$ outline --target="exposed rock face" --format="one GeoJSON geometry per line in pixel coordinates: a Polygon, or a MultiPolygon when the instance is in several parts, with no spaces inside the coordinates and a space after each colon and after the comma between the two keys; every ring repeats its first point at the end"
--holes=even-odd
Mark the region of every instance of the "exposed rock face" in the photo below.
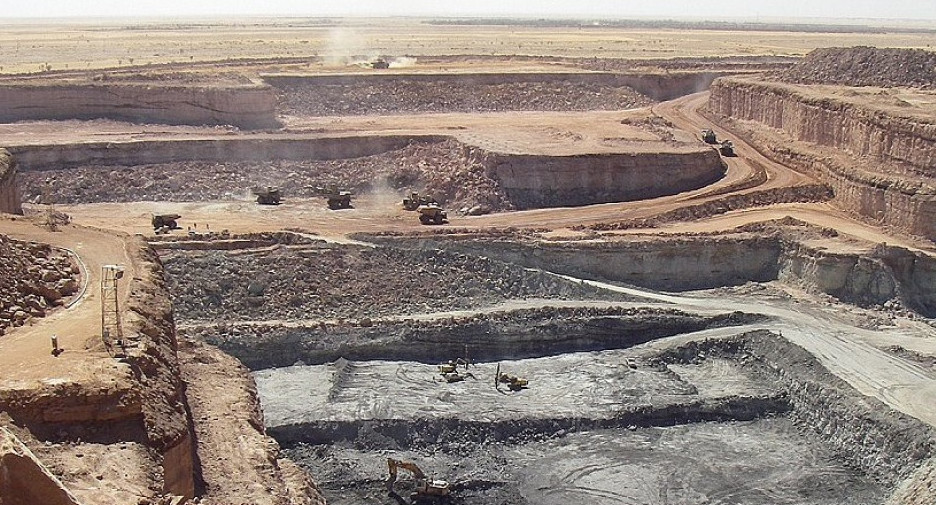
{"type": "Polygon", "coordinates": [[[5,149],[0,149],[0,213],[23,214],[16,179],[16,162],[12,155],[5,149]]]}
{"type": "Polygon", "coordinates": [[[787,84],[760,82],[737,78],[725,78],[714,82],[709,105],[715,113],[742,120],[752,120],[786,133],[794,142],[780,142],[756,131],[747,131],[748,135],[771,156],[816,178],[832,187],[835,194],[834,203],[851,212],[910,233],[929,238],[936,237],[936,140],[936,124],[919,119],[896,117],[879,110],[871,110],[838,99],[808,95],[803,90],[787,84]],[[828,156],[810,149],[810,144],[834,148],[843,156],[828,156]]]}
{"type": "Polygon", "coordinates": [[[163,276],[163,269],[156,254],[140,239],[137,244],[139,248],[131,252],[137,271],[129,289],[131,295],[124,327],[127,334],[136,336],[138,351],[129,353],[128,360],[139,383],[137,390],[141,401],[140,409],[149,445],[163,455],[163,492],[192,498],[195,493],[195,472],[194,443],[183,381],[179,370],[175,329],[171,305],[163,276]]]}
{"type": "MultiPolygon", "coordinates": [[[[443,247],[567,275],[626,283],[648,288],[675,291],[710,288],[776,280],[816,293],[828,294],[849,303],[865,306],[883,305],[890,300],[898,300],[929,318],[936,314],[936,295],[930,287],[936,283],[936,259],[898,247],[880,245],[864,253],[832,253],[777,234],[766,237],[743,235],[694,237],[647,241],[637,240],[603,243],[567,243],[425,238],[412,241],[415,247],[443,247]]],[[[375,237],[376,241],[399,240],[375,237]]]]}
{"type": "Polygon", "coordinates": [[[791,407],[790,416],[799,427],[818,436],[853,466],[892,487],[909,476],[925,461],[936,453],[933,428],[918,420],[890,409],[880,401],[861,394],[819,364],[816,358],[803,349],[767,331],[759,330],[720,341],[716,340],[694,342],[668,353],[693,358],[701,351],[708,355],[733,355],[762,363],[775,374],[776,383],[784,390],[791,407]]]}
{"type": "MultiPolygon", "coordinates": [[[[767,281],[777,278],[777,264],[782,248],[780,241],[773,238],[747,236],[726,238],[684,239],[603,243],[525,243],[513,241],[486,240],[478,241],[447,241],[444,247],[472,254],[479,254],[528,267],[581,277],[617,281],[653,289],[677,291],[742,284],[749,281],[767,281]]],[[[440,247],[439,243],[422,238],[422,243],[427,247],[440,247]]]]}
{"type": "Polygon", "coordinates": [[[279,458],[279,445],[265,434],[262,412],[253,379],[246,368],[234,358],[209,345],[193,342],[183,342],[179,351],[181,370],[187,385],[186,392],[194,419],[200,475],[205,489],[199,494],[200,503],[223,505],[235,503],[249,503],[253,505],[324,505],[324,499],[308,476],[287,460],[279,458]]]}
{"type": "Polygon", "coordinates": [[[279,127],[274,111],[276,99],[271,87],[263,85],[174,85],[152,84],[100,84],[96,83],[78,84],[55,83],[42,85],[24,84],[12,84],[0,86],[0,121],[86,119],[104,118],[143,123],[185,124],[190,125],[219,125],[226,124],[248,129],[279,127]]]}
{"type": "Polygon", "coordinates": [[[638,153],[607,155],[556,156],[498,156],[494,170],[495,176],[513,204],[520,209],[560,206],[573,206],[651,198],[702,187],[721,178],[726,170],[717,152],[710,148],[682,153],[638,153]]]}
{"type": "Polygon", "coordinates": [[[7,505],[31,505],[35,504],[52,505],[78,505],[78,501],[14,434],[0,426],[0,503],[7,505]]]}
{"type": "Polygon", "coordinates": [[[78,292],[80,275],[79,268],[63,250],[53,249],[50,245],[20,242],[0,234],[0,316],[0,335],[4,334],[4,329],[13,326],[21,326],[34,317],[44,317],[48,311],[63,304],[68,297],[78,292]]]}
{"type": "Polygon", "coordinates": [[[432,320],[377,320],[361,323],[255,324],[192,326],[184,330],[186,334],[212,343],[241,360],[253,370],[293,365],[297,362],[308,364],[323,364],[342,358],[353,360],[415,360],[428,363],[439,363],[463,354],[467,345],[471,347],[471,359],[485,361],[546,356],[565,353],[630,347],[663,337],[708,328],[748,324],[761,320],[759,316],[740,313],[701,316],[672,309],[638,308],[566,307],[547,307],[533,309],[474,313],[432,320]]]}

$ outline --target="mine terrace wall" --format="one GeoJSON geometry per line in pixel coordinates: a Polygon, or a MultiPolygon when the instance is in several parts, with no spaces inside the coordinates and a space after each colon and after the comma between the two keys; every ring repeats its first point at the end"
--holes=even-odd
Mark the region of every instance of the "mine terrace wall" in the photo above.
{"type": "Polygon", "coordinates": [[[819,179],[834,189],[836,205],[856,214],[919,236],[936,239],[936,195],[932,186],[936,171],[936,124],[913,119],[894,117],[883,112],[870,110],[837,99],[810,97],[788,85],[753,81],[739,78],[718,79],[712,86],[709,106],[714,113],[741,120],[752,120],[783,131],[796,140],[831,147],[851,156],[875,161],[858,166],[858,162],[847,165],[830,157],[819,157],[755,132],[750,132],[751,140],[773,158],[819,179]],[[894,166],[903,166],[922,176],[928,183],[908,181],[892,174],[894,166]]]}
{"type": "Polygon", "coordinates": [[[725,72],[699,72],[685,71],[680,72],[634,74],[605,72],[482,73],[468,74],[409,74],[387,73],[344,75],[264,75],[262,80],[274,86],[328,86],[369,84],[374,86],[394,81],[419,82],[456,82],[464,84],[468,82],[480,85],[490,85],[529,82],[550,82],[565,81],[574,83],[591,84],[620,87],[626,86],[655,100],[663,101],[705,90],[716,78],[729,74],[725,72]]]}
{"type": "MultiPolygon", "coordinates": [[[[624,283],[652,289],[682,291],[778,280],[814,293],[828,294],[845,302],[865,306],[879,306],[890,300],[897,300],[928,317],[936,317],[936,295],[931,286],[936,285],[936,258],[898,247],[880,245],[865,253],[834,253],[775,236],[769,237],[744,237],[694,238],[663,241],[640,241],[590,244],[538,243],[487,240],[481,241],[454,239],[416,239],[414,246],[432,248],[444,247],[470,254],[481,255],[548,271],[584,278],[624,283]]],[[[373,237],[374,241],[399,240],[373,237]]]]}
{"type": "Polygon", "coordinates": [[[642,153],[566,156],[496,155],[495,176],[511,202],[519,209],[559,206],[574,206],[652,198],[698,188],[712,183],[723,177],[726,169],[717,153],[712,148],[686,153],[642,153]]]}
{"type": "Polygon", "coordinates": [[[369,136],[361,137],[305,138],[256,138],[153,141],[108,142],[62,145],[10,147],[15,156],[21,171],[40,171],[46,169],[58,169],[86,165],[110,165],[129,166],[197,160],[218,161],[261,161],[279,159],[291,159],[300,160],[313,159],[324,160],[363,157],[401,148],[414,141],[438,141],[442,137],[426,136],[369,136]]]}
{"type": "Polygon", "coordinates": [[[16,162],[13,156],[5,149],[0,149],[0,213],[22,214],[23,212],[16,182],[16,162]]]}
{"type": "Polygon", "coordinates": [[[754,360],[776,375],[776,384],[783,389],[791,408],[789,415],[792,421],[806,432],[818,437],[850,465],[890,487],[909,477],[922,463],[936,454],[933,428],[912,417],[894,411],[878,400],[863,395],[833,375],[805,350],[776,335],[764,330],[758,330],[726,339],[694,342],[666,352],[662,358],[664,362],[692,361],[702,353],[706,355],[728,355],[750,361],[754,360]]]}
{"type": "Polygon", "coordinates": [[[197,125],[231,125],[246,129],[279,128],[275,113],[276,98],[272,88],[265,85],[179,85],[116,83],[57,83],[36,85],[15,83],[0,85],[0,122],[12,122],[28,120],[109,119],[142,123],[197,125]]]}

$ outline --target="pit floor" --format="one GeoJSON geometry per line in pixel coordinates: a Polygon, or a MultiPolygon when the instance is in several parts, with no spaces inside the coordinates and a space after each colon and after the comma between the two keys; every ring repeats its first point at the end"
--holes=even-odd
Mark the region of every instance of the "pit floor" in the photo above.
{"type": "MultiPolygon", "coordinates": [[[[397,503],[385,490],[386,457],[416,462],[429,476],[450,481],[453,487],[451,504],[566,504],[577,501],[590,504],[799,504],[884,503],[887,491],[843,464],[821,442],[799,433],[784,414],[769,414],[753,421],[703,422],[663,427],[572,430],[521,436],[509,442],[449,439],[445,444],[411,448],[377,433],[362,430],[356,439],[321,445],[293,445],[285,453],[314,475],[331,505],[397,503]]],[[[660,406],[741,396],[764,396],[775,392],[775,385],[739,363],[714,356],[697,363],[654,367],[636,358],[634,350],[614,350],[501,362],[502,370],[529,378],[530,388],[517,392],[497,391],[492,383],[497,363],[482,363],[468,369],[479,378],[451,384],[442,381],[434,365],[411,362],[342,362],[318,366],[299,366],[257,371],[255,375],[268,427],[318,421],[347,422],[363,419],[457,419],[487,422],[568,417],[607,418],[626,408],[641,405],[660,406]]],[[[401,471],[396,490],[407,500],[413,486],[409,475],[401,471]]]]}
{"type": "Polygon", "coordinates": [[[609,417],[624,409],[645,405],[658,406],[743,395],[750,397],[768,396],[775,389],[770,382],[747,372],[738,364],[726,359],[708,359],[697,365],[671,365],[666,369],[648,365],[634,356],[634,351],[613,350],[572,353],[550,357],[501,362],[501,371],[529,379],[529,388],[513,392],[502,385],[496,390],[494,380],[498,363],[474,364],[467,369],[473,375],[462,382],[448,383],[443,380],[436,365],[413,362],[377,361],[358,362],[344,361],[318,366],[296,366],[258,371],[254,374],[268,427],[319,421],[353,421],[361,419],[454,419],[489,422],[522,418],[609,417]]]}
{"type": "MultiPolygon", "coordinates": [[[[784,416],[744,422],[698,423],[669,427],[588,431],[516,445],[493,444],[467,447],[455,452],[415,453],[407,451],[367,451],[344,445],[294,447],[286,453],[317,477],[330,505],[395,503],[384,487],[387,456],[416,462],[429,475],[452,482],[452,504],[516,505],[523,504],[566,505],[570,503],[605,504],[678,504],[799,505],[882,504],[886,497],[885,490],[837,461],[822,445],[799,434],[784,416]]],[[[395,489],[405,497],[412,491],[412,481],[402,472],[395,489]]]]}

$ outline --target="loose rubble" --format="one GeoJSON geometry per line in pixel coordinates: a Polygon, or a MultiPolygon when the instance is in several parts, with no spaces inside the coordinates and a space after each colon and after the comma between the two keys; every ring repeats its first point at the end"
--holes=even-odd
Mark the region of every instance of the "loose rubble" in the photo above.
{"type": "Polygon", "coordinates": [[[620,295],[603,293],[594,288],[485,258],[438,250],[429,251],[392,248],[342,247],[323,246],[301,250],[276,249],[249,253],[201,252],[174,253],[164,258],[177,319],[192,321],[241,321],[246,320],[362,318],[396,314],[410,314],[486,306],[509,299],[530,298],[624,298],[620,295]]]}
{"type": "Polygon", "coordinates": [[[276,186],[282,189],[286,198],[316,196],[322,187],[335,186],[348,189],[358,194],[387,190],[403,193],[413,189],[432,195],[442,204],[451,208],[476,208],[490,212],[514,209],[504,191],[491,175],[492,165],[489,155],[480,149],[466,146],[454,140],[439,142],[415,142],[402,149],[366,157],[335,160],[272,160],[268,162],[235,161],[223,162],[196,160],[172,163],[129,166],[107,165],[90,165],[58,170],[20,173],[24,200],[37,203],[68,204],[106,202],[238,200],[252,199],[250,188],[258,186],[276,186]]]}
{"type": "Polygon", "coordinates": [[[931,89],[936,85],[936,52],[920,49],[877,48],[864,46],[846,48],[822,48],[812,51],[800,62],[776,75],[780,80],[800,84],[833,84],[851,86],[907,87],[931,89]]]}
{"type": "Polygon", "coordinates": [[[620,110],[651,105],[654,101],[629,87],[567,81],[532,81],[489,84],[474,82],[470,79],[429,81],[399,78],[380,82],[370,81],[355,83],[329,85],[311,84],[282,84],[279,88],[279,114],[297,116],[369,115],[379,114],[451,112],[556,111],[620,110]]]}
{"type": "Polygon", "coordinates": [[[28,323],[32,318],[43,317],[54,307],[63,305],[66,297],[76,293],[78,289],[79,269],[65,252],[53,248],[46,244],[28,243],[12,239],[4,235],[0,235],[0,314],[0,336],[6,328],[21,326],[28,323]]]}

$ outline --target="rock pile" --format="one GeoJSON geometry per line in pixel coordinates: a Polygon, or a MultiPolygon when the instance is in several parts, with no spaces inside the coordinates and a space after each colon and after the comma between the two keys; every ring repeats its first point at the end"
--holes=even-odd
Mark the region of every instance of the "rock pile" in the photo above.
{"type": "Polygon", "coordinates": [[[317,187],[336,186],[349,189],[357,194],[389,190],[403,194],[412,189],[432,195],[448,208],[476,207],[490,211],[512,210],[512,206],[503,191],[491,176],[492,164],[489,155],[480,149],[466,146],[454,140],[439,142],[417,142],[398,150],[360,158],[332,160],[272,160],[268,162],[238,161],[225,162],[197,161],[131,166],[91,165],[59,170],[20,173],[24,197],[26,201],[66,204],[103,202],[158,201],[197,201],[227,199],[253,200],[249,188],[268,185],[280,187],[286,197],[315,197],[317,187]]]}
{"type": "Polygon", "coordinates": [[[64,298],[77,292],[79,270],[66,253],[44,244],[21,242],[0,234],[0,316],[0,336],[7,328],[25,325],[31,318],[45,316],[48,309],[64,304],[64,298]]]}
{"type": "Polygon", "coordinates": [[[485,258],[438,250],[430,251],[385,247],[340,247],[324,245],[298,250],[255,251],[249,254],[220,252],[186,252],[167,255],[163,260],[167,273],[176,316],[181,321],[234,321],[288,319],[359,319],[386,315],[425,313],[488,306],[508,299],[527,298],[620,298],[591,287],[485,258]]]}
{"type": "Polygon", "coordinates": [[[848,48],[822,48],[811,51],[801,62],[776,75],[780,80],[800,84],[830,84],[851,86],[906,87],[933,89],[936,84],[936,53],[920,49],[879,48],[859,46],[848,48]]]}
{"type": "Polygon", "coordinates": [[[654,101],[629,87],[605,85],[586,82],[558,81],[535,81],[500,83],[477,83],[468,77],[459,81],[430,81],[403,79],[330,85],[312,84],[279,84],[278,114],[299,116],[369,115],[407,113],[534,111],[564,111],[619,110],[650,105],[654,101]]]}

